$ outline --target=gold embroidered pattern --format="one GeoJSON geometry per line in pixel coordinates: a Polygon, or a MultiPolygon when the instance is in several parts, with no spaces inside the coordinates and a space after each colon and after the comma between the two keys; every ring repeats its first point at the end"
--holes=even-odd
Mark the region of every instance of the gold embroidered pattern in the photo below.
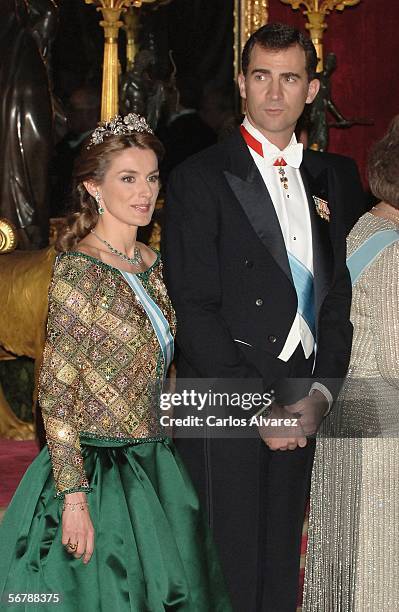
{"type": "MultiPolygon", "coordinates": [[[[49,294],[49,311],[46,342],[39,386],[39,395],[58,496],[73,490],[90,490],[84,470],[80,446],[80,433],[85,433],[113,438],[152,438],[160,435],[156,416],[157,400],[156,390],[164,374],[162,354],[156,335],[143,307],[120,273],[114,268],[82,254],[66,252],[57,258],[49,294]]],[[[147,292],[157,303],[174,333],[175,329],[174,313],[162,279],[162,267],[159,261],[148,272],[138,275],[147,292]]]]}

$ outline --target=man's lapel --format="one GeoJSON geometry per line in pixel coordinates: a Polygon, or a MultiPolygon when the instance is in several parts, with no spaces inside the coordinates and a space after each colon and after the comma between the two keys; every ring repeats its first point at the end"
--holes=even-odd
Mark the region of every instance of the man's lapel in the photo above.
{"type": "MultiPolygon", "coordinates": [[[[272,200],[259,171],[246,145],[238,130],[229,139],[228,146],[230,158],[230,166],[224,172],[227,181],[242,207],[252,227],[266,248],[289,279],[293,283],[284,240],[272,200]]],[[[316,205],[313,195],[325,201],[331,206],[332,192],[327,168],[316,172],[312,167],[311,158],[304,150],[304,158],[300,170],[306,193],[309,207],[312,233],[313,260],[316,322],[322,304],[331,283],[333,271],[333,254],[328,221],[319,216],[316,211],[316,205]]]]}
{"type": "Polygon", "coordinates": [[[316,322],[323,301],[331,283],[333,270],[333,253],[330,235],[329,221],[321,217],[317,212],[314,196],[327,202],[331,208],[331,190],[329,190],[328,170],[327,168],[317,175],[312,175],[311,166],[305,150],[303,163],[301,165],[300,170],[306,193],[309,207],[312,233],[313,263],[314,281],[316,322]]]}
{"type": "Polygon", "coordinates": [[[280,226],[272,200],[259,171],[246,145],[238,130],[231,136],[229,144],[230,158],[230,169],[223,171],[227,181],[242,207],[251,225],[258,236],[287,277],[293,282],[284,241],[280,226]]]}

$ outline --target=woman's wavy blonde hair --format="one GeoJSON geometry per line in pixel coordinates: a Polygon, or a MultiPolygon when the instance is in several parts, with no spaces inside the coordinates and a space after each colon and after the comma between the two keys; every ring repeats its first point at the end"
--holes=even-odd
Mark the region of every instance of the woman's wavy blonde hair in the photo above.
{"type": "Polygon", "coordinates": [[[114,156],[126,149],[131,148],[148,149],[152,150],[160,162],[164,153],[163,145],[154,135],[144,132],[136,132],[128,135],[110,136],[106,137],[102,143],[94,145],[87,149],[90,137],[84,142],[80,154],[75,163],[73,174],[73,200],[70,212],[66,218],[64,226],[59,230],[55,245],[58,252],[73,250],[77,243],[85,237],[96,224],[98,220],[98,214],[97,205],[94,197],[89,194],[84,185],[85,181],[92,181],[96,184],[101,184],[114,156]]]}

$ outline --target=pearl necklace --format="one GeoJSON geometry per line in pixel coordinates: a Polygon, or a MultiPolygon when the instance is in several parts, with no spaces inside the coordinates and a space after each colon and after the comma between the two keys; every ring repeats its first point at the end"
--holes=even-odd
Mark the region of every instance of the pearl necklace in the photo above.
{"type": "Polygon", "coordinates": [[[381,218],[388,218],[388,219],[393,221],[398,224],[399,224],[399,209],[396,215],[393,211],[394,210],[394,208],[387,204],[384,206],[378,206],[378,205],[373,207],[372,210],[383,213],[382,215],[376,215],[374,216],[379,216],[381,218]],[[392,211],[388,210],[386,210],[385,206],[388,206],[393,209],[392,211]]]}
{"type": "Polygon", "coordinates": [[[112,253],[120,258],[125,261],[134,266],[139,266],[143,263],[143,259],[139,248],[136,246],[134,250],[134,256],[130,257],[114,248],[110,243],[103,239],[92,229],[91,233],[109,249],[112,253]]]}

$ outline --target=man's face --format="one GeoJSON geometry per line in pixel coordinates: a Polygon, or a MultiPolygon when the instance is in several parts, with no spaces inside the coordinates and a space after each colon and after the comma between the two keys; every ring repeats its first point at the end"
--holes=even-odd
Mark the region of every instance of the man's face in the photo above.
{"type": "Polygon", "coordinates": [[[240,73],[238,82],[241,96],[246,102],[246,112],[248,120],[255,127],[269,140],[279,148],[283,148],[289,143],[297,121],[302,113],[306,103],[311,103],[317,94],[319,87],[319,82],[317,78],[309,82],[306,70],[305,51],[298,45],[292,46],[286,49],[274,51],[255,45],[252,50],[246,76],[240,73]]]}

